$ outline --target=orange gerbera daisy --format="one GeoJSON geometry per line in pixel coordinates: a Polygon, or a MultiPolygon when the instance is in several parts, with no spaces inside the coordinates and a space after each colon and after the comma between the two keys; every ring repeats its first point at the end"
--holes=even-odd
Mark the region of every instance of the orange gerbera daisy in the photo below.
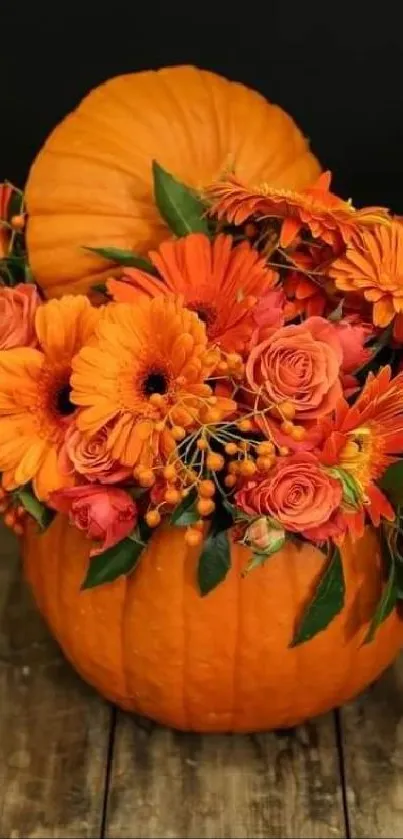
{"type": "Polygon", "coordinates": [[[125,269],[123,281],[111,279],[108,283],[108,290],[117,302],[136,302],[141,294],[153,296],[170,293],[183,295],[185,306],[195,312],[205,324],[209,341],[218,345],[228,352],[235,351],[242,352],[254,329],[253,310],[258,298],[275,285],[279,275],[265,265],[265,261],[246,241],[233,248],[232,236],[220,235],[212,242],[203,234],[195,233],[174,241],[166,241],[150,257],[161,278],[156,278],[138,269],[125,269]]]}
{"type": "Polygon", "coordinates": [[[365,299],[373,304],[373,321],[375,326],[386,327],[394,320],[394,338],[403,342],[403,224],[395,220],[388,227],[378,226],[371,230],[365,230],[351,241],[344,256],[336,260],[329,269],[329,273],[338,288],[343,291],[360,293],[365,299]]]}
{"type": "Polygon", "coordinates": [[[283,219],[279,243],[281,247],[287,247],[292,243],[304,226],[308,227],[313,238],[320,238],[337,252],[350,240],[358,225],[371,225],[388,220],[388,211],[378,207],[369,207],[357,210],[348,202],[344,201],[330,192],[331,173],[324,172],[314,185],[299,192],[283,189],[275,189],[266,184],[261,185],[252,191],[233,178],[212,185],[207,192],[207,196],[212,202],[211,214],[234,224],[239,225],[251,218],[276,218],[283,219]]]}
{"type": "Polygon", "coordinates": [[[60,471],[58,457],[67,429],[72,421],[75,409],[70,400],[70,378],[72,357],[92,335],[99,313],[84,296],[67,296],[60,300],[53,300],[39,307],[36,314],[36,328],[40,349],[20,348],[0,351],[0,469],[3,473],[3,482],[7,489],[12,489],[33,480],[36,495],[43,500],[54,490],[71,483],[71,479],[60,471]]]}
{"type": "Polygon", "coordinates": [[[173,450],[177,440],[198,423],[209,406],[209,398],[214,404],[214,410],[222,415],[237,408],[232,400],[213,396],[211,389],[204,381],[217,363],[214,352],[207,352],[207,338],[205,326],[195,313],[183,307],[181,299],[170,295],[153,298],[140,298],[137,307],[120,302],[104,310],[97,328],[97,340],[81,350],[73,362],[72,400],[83,409],[77,419],[78,427],[84,431],[95,432],[111,420],[116,421],[109,435],[108,447],[115,458],[125,465],[133,467],[137,464],[149,467],[161,457],[166,458],[173,450]]]}
{"type": "Polygon", "coordinates": [[[365,509],[375,526],[379,526],[381,515],[392,521],[395,517],[394,511],[386,498],[374,482],[379,479],[387,468],[403,451],[403,372],[391,380],[391,369],[384,366],[376,376],[369,374],[365,386],[352,407],[345,399],[341,399],[331,420],[323,419],[322,430],[324,442],[320,457],[321,461],[328,466],[338,466],[353,477],[362,495],[364,508],[356,513],[348,516],[349,526],[357,536],[363,531],[365,509]]]}

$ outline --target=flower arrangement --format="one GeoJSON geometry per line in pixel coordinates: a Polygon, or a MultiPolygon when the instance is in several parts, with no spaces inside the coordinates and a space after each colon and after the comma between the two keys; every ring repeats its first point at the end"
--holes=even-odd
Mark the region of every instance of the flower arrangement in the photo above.
{"type": "Polygon", "coordinates": [[[0,344],[0,435],[1,507],[6,523],[22,536],[27,513],[44,529],[60,511],[93,542],[84,588],[96,586],[133,572],[156,528],[166,525],[182,528],[184,542],[199,553],[197,582],[202,597],[223,581],[230,567],[230,538],[253,549],[244,574],[265,563],[289,540],[314,543],[323,553],[323,575],[290,644],[299,644],[325,629],[344,603],[343,564],[340,549],[345,539],[359,540],[368,521],[381,531],[385,576],[383,592],[370,624],[367,641],[403,596],[402,516],[403,492],[403,327],[403,223],[381,207],[357,209],[331,192],[328,172],[301,193],[261,186],[252,191],[229,174],[199,194],[153,163],[155,205],[172,233],[148,257],[106,246],[92,250],[117,266],[105,284],[94,286],[90,294],[44,300],[32,276],[24,241],[25,215],[23,193],[6,183],[0,192],[0,344]]]}

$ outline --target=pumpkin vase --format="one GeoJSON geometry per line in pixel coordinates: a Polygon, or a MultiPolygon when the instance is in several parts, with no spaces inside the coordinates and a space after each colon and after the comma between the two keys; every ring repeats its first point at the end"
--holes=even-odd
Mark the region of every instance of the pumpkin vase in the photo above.
{"type": "Polygon", "coordinates": [[[32,166],[26,189],[27,208],[29,213],[28,240],[30,264],[35,277],[47,296],[59,296],[66,292],[84,292],[110,275],[112,265],[84,248],[110,246],[145,253],[169,235],[155,205],[152,183],[152,160],[156,161],[177,178],[191,187],[201,190],[230,169],[248,186],[264,182],[280,188],[300,189],[313,184],[321,169],[301,132],[289,115],[256,92],[213,73],[189,66],[180,66],[130,74],[112,79],[89,93],[74,112],[55,128],[32,166]]]}
{"type": "Polygon", "coordinates": [[[199,549],[186,546],[183,528],[163,528],[155,533],[134,574],[85,592],[80,589],[89,561],[89,544],[78,530],[70,526],[66,517],[58,515],[46,532],[40,535],[34,523],[28,524],[23,545],[24,568],[39,608],[60,646],[77,671],[105,697],[125,709],[176,729],[204,732],[248,732],[292,726],[347,702],[377,678],[395,657],[403,641],[403,624],[394,609],[370,643],[363,643],[382,588],[381,559],[377,533],[369,528],[355,546],[346,541],[342,554],[346,585],[345,605],[337,617],[313,639],[293,648],[289,646],[295,627],[323,569],[323,553],[308,543],[300,549],[291,543],[243,578],[242,572],[249,557],[246,547],[231,544],[231,568],[224,582],[204,598],[199,595],[195,578],[199,549]]]}

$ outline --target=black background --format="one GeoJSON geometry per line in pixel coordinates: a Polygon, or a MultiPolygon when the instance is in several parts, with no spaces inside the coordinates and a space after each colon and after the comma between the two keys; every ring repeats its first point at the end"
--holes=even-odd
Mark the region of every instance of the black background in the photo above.
{"type": "Polygon", "coordinates": [[[289,111],[299,123],[323,164],[334,172],[334,186],[344,198],[352,197],[357,205],[376,203],[391,206],[396,212],[403,212],[403,34],[395,13],[399,4],[377,3],[372,13],[365,2],[333,5],[286,2],[207,2],[168,3],[109,0],[102,6],[84,1],[79,5],[57,5],[1,0],[0,96],[1,116],[0,141],[0,175],[22,186],[34,155],[53,126],[80,101],[87,91],[112,75],[169,64],[194,63],[250,85],[289,111]]]}

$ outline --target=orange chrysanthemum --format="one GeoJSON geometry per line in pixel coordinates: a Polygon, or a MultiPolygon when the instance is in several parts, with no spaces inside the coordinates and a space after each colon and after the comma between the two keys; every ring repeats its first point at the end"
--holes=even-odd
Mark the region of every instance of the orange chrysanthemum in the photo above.
{"type": "Polygon", "coordinates": [[[210,397],[214,403],[214,409],[222,414],[235,409],[237,404],[228,399],[213,397],[211,388],[204,382],[217,362],[213,353],[207,351],[207,338],[205,326],[195,313],[183,307],[182,300],[171,295],[152,298],[141,298],[136,306],[118,302],[104,310],[97,328],[97,340],[83,348],[74,361],[72,401],[83,408],[76,422],[83,431],[95,432],[111,420],[116,420],[107,444],[115,459],[130,467],[137,465],[151,466],[160,458],[164,459],[175,449],[178,427],[184,432],[197,425],[208,408],[210,397]]]}
{"type": "Polygon", "coordinates": [[[261,185],[252,191],[233,178],[212,185],[207,192],[207,196],[212,202],[211,213],[234,224],[239,225],[252,218],[275,218],[283,220],[279,243],[281,247],[287,247],[292,243],[304,226],[308,228],[315,239],[320,238],[329,245],[337,253],[350,240],[358,225],[363,226],[386,222],[388,218],[388,211],[378,207],[369,207],[357,210],[351,205],[330,192],[331,174],[325,171],[312,187],[307,188],[298,193],[290,190],[273,188],[266,184],[261,185]]]}
{"type": "Polygon", "coordinates": [[[376,376],[369,374],[365,386],[352,407],[343,399],[339,401],[333,420],[324,419],[322,425],[322,430],[324,442],[320,458],[326,466],[337,466],[353,476],[362,494],[364,509],[348,516],[349,526],[357,536],[362,532],[364,524],[364,513],[366,509],[375,527],[379,526],[381,515],[392,521],[395,517],[394,510],[375,482],[395,459],[403,453],[403,372],[392,379],[390,367],[384,367],[376,376]]]}
{"type": "Polygon", "coordinates": [[[3,483],[9,490],[33,480],[36,496],[45,500],[52,491],[71,483],[71,478],[62,473],[58,461],[59,452],[63,443],[66,431],[73,419],[74,407],[70,401],[70,380],[72,358],[93,333],[99,314],[84,296],[67,296],[60,300],[53,300],[39,307],[36,314],[36,328],[40,349],[20,348],[0,351],[0,469],[3,473],[3,483]]]}
{"type": "Polygon", "coordinates": [[[403,341],[403,224],[394,220],[389,227],[378,226],[371,230],[365,230],[351,241],[344,256],[338,259],[331,265],[329,273],[338,288],[343,291],[360,293],[368,301],[373,304],[373,321],[375,326],[386,327],[394,320],[394,335],[397,340],[403,341]]]}
{"type": "Polygon", "coordinates": [[[157,251],[149,255],[161,278],[156,278],[138,269],[125,269],[123,281],[111,279],[108,283],[108,290],[117,302],[136,302],[141,294],[153,296],[170,293],[183,295],[186,307],[196,312],[205,324],[209,341],[218,345],[228,352],[235,351],[242,352],[254,329],[253,309],[257,299],[275,285],[278,275],[265,264],[265,260],[246,241],[234,248],[231,236],[220,235],[212,242],[205,235],[195,233],[177,240],[164,242],[157,251]]]}

